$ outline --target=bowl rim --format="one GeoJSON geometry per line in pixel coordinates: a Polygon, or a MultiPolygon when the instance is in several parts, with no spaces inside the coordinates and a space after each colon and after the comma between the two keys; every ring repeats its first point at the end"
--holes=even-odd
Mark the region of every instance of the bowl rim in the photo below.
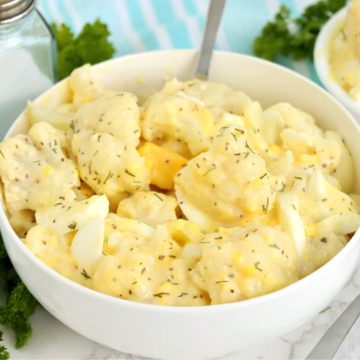
{"type": "MultiPolygon", "coordinates": [[[[293,283],[272,292],[255,297],[234,302],[208,305],[184,306],[170,306],[166,305],[145,303],[132,300],[123,299],[89,288],[74,281],[57,272],[34,255],[26,246],[14,230],[10,224],[3,199],[1,196],[0,217],[0,228],[10,235],[10,241],[15,241],[16,248],[15,251],[21,250],[26,258],[32,263],[46,273],[62,283],[65,286],[69,286],[72,290],[82,292],[87,296],[91,296],[98,300],[113,304],[144,311],[169,312],[181,314],[188,313],[227,311],[236,308],[245,308],[249,306],[260,304],[284,296],[290,292],[302,287],[312,279],[318,277],[334,264],[351,252],[357,241],[360,241],[360,227],[355,233],[346,245],[332,258],[326,263],[311,273],[293,283]]],[[[320,86],[307,78],[296,72],[280,65],[254,56],[225,51],[213,51],[219,56],[224,57],[229,56],[259,63],[279,70],[285,72],[301,81],[305,82],[333,102],[344,112],[348,119],[360,134],[360,127],[348,110],[335,98],[320,86]]],[[[192,53],[196,54],[197,51],[192,49],[174,49],[170,50],[157,50],[127,55],[111,59],[92,66],[96,69],[105,66],[111,65],[112,63],[126,61],[136,57],[143,57],[151,54],[155,56],[160,55],[187,53],[192,53]]],[[[65,82],[69,78],[65,78],[51,87],[34,100],[38,102],[56,87],[65,82]]],[[[23,113],[23,111],[15,120],[6,133],[3,140],[9,137],[23,113]]]]}
{"type": "Polygon", "coordinates": [[[348,5],[341,9],[328,20],[322,28],[316,40],[314,51],[314,63],[316,71],[323,85],[339,100],[355,114],[360,115],[360,103],[356,102],[335,80],[331,78],[330,73],[331,73],[328,58],[328,48],[335,32],[337,31],[341,23],[345,21],[349,5],[348,5]]]}

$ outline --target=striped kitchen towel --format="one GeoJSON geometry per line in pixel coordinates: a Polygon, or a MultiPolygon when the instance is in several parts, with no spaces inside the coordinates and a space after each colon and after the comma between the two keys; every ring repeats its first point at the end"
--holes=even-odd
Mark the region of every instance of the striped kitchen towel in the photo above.
{"type": "MultiPolygon", "coordinates": [[[[93,22],[97,17],[107,24],[111,33],[111,40],[116,48],[116,56],[152,50],[176,48],[198,48],[200,44],[209,0],[39,0],[39,9],[49,22],[63,22],[69,25],[75,32],[79,31],[86,22],[93,22]]],[[[218,49],[246,54],[251,54],[252,43],[254,38],[261,30],[266,21],[273,17],[280,4],[286,4],[296,16],[306,5],[314,1],[308,0],[227,0],[226,7],[217,40],[216,47],[218,49]]],[[[319,82],[313,66],[310,62],[294,62],[284,58],[280,63],[299,72],[315,81],[319,82]]]]}

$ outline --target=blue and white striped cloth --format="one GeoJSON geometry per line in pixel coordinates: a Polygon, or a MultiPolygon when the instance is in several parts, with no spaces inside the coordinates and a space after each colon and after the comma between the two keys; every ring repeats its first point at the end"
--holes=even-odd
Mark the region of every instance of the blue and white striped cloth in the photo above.
{"type": "MultiPolygon", "coordinates": [[[[111,40],[116,48],[116,56],[152,50],[176,48],[198,48],[200,44],[209,0],[39,0],[39,9],[49,22],[65,22],[77,33],[86,22],[93,22],[97,17],[108,25],[111,33],[111,40]]],[[[217,40],[216,47],[218,49],[246,54],[251,54],[252,43],[254,38],[261,30],[266,21],[272,17],[281,4],[286,4],[296,16],[307,5],[315,0],[227,0],[226,7],[217,40]]],[[[293,62],[283,58],[282,64],[299,72],[315,81],[319,82],[313,66],[310,62],[293,62]]]]}

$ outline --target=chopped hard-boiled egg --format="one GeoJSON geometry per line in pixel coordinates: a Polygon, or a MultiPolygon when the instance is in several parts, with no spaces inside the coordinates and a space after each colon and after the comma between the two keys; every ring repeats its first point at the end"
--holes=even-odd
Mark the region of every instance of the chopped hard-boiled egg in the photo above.
{"type": "Polygon", "coordinates": [[[105,195],[95,195],[87,199],[81,201],[65,202],[59,202],[50,207],[38,209],[35,214],[36,221],[38,225],[47,226],[53,228],[57,233],[61,235],[80,229],[89,222],[94,219],[99,218],[103,219],[107,216],[109,209],[109,202],[105,195]]]}
{"type": "Polygon", "coordinates": [[[306,239],[305,232],[303,223],[301,217],[299,213],[299,203],[298,199],[296,195],[287,193],[281,194],[278,198],[278,210],[282,227],[289,234],[293,240],[297,251],[300,256],[304,250],[306,239]]]}
{"type": "Polygon", "coordinates": [[[139,154],[145,158],[146,165],[149,169],[150,173],[150,183],[162,189],[169,190],[173,188],[174,184],[174,178],[178,171],[187,163],[187,159],[182,156],[163,147],[161,147],[149,142],[147,142],[139,148],[139,154]]]}
{"type": "Polygon", "coordinates": [[[86,224],[79,229],[74,237],[72,241],[71,247],[71,251],[72,255],[79,266],[89,273],[92,274],[96,263],[100,257],[102,253],[104,240],[104,218],[99,216],[91,220],[86,224]]]}

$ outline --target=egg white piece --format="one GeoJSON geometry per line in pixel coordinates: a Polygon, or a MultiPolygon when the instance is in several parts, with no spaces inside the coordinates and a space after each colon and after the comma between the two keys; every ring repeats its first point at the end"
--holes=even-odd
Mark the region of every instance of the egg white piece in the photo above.
{"type": "Polygon", "coordinates": [[[293,194],[281,194],[278,198],[278,206],[280,214],[281,224],[283,228],[291,237],[294,241],[295,245],[298,255],[301,255],[303,251],[305,246],[306,240],[305,232],[302,220],[298,210],[299,202],[297,196],[293,194]]]}
{"type": "Polygon", "coordinates": [[[104,218],[98,217],[90,221],[86,225],[79,229],[73,240],[71,247],[71,252],[79,267],[83,268],[86,272],[91,273],[93,272],[94,266],[101,255],[103,247],[104,239],[104,218]]]}
{"type": "Polygon", "coordinates": [[[59,235],[63,235],[72,231],[80,229],[86,224],[92,220],[97,218],[104,219],[108,213],[109,209],[109,201],[105,195],[94,195],[88,199],[80,201],[76,201],[69,203],[59,203],[47,208],[42,208],[36,211],[35,216],[37,224],[48,226],[54,229],[59,235]]]}

